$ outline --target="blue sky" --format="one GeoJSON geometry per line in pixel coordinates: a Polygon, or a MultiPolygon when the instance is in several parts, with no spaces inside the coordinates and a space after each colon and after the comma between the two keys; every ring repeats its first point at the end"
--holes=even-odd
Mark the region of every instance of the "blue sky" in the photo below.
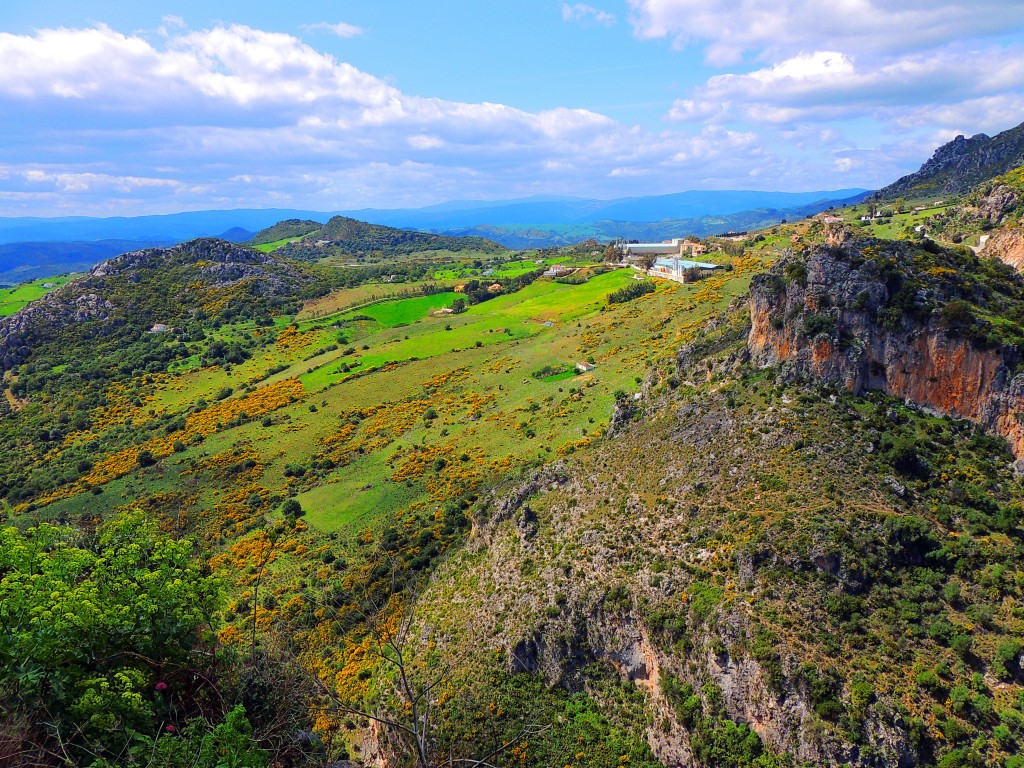
{"type": "Polygon", "coordinates": [[[864,0],[593,0],[585,4],[554,0],[410,2],[294,0],[290,3],[178,0],[174,3],[64,0],[15,1],[0,9],[0,215],[126,215],[212,208],[295,207],[319,210],[424,205],[454,199],[494,199],[541,195],[574,195],[607,198],[702,189],[798,190],[880,186],[919,166],[937,145],[960,133],[997,132],[1024,121],[1024,0],[864,0]]]}

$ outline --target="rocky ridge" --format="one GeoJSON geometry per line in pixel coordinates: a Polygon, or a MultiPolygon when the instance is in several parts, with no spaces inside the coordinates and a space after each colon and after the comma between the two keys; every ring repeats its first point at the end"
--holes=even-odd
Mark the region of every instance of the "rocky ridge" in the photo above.
{"type": "Polygon", "coordinates": [[[937,149],[932,157],[916,172],[905,176],[874,194],[875,199],[884,200],[904,196],[918,196],[924,194],[936,194],[951,195],[967,193],[978,184],[1024,164],[1024,124],[990,137],[981,133],[967,139],[961,135],[937,149]]]}
{"type": "Polygon", "coordinates": [[[9,369],[28,358],[32,344],[93,322],[101,324],[93,333],[99,335],[135,325],[133,332],[142,334],[152,323],[176,321],[198,307],[199,296],[243,286],[255,295],[264,296],[284,295],[310,282],[312,278],[298,266],[274,256],[213,238],[202,238],[170,248],[146,249],[123,254],[98,264],[86,275],[55,290],[9,317],[0,318],[0,368],[9,369]],[[168,307],[167,312],[156,314],[137,302],[139,295],[168,307]],[[126,284],[148,284],[149,293],[122,290],[126,284]]]}

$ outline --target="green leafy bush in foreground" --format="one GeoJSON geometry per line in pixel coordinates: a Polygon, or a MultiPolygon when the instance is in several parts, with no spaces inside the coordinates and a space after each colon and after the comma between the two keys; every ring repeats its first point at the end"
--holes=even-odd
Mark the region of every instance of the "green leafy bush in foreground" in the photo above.
{"type": "MultiPolygon", "coordinates": [[[[67,527],[43,524],[23,532],[11,526],[0,530],[0,720],[7,740],[18,740],[22,754],[60,751],[80,764],[126,761],[138,748],[153,749],[155,736],[165,734],[157,750],[169,756],[187,747],[161,744],[168,738],[180,739],[178,721],[200,713],[206,694],[203,672],[210,663],[208,632],[219,588],[192,558],[192,543],[166,538],[138,511],[111,520],[94,535],[83,535],[67,527]]],[[[182,729],[196,738],[187,749],[232,751],[235,766],[257,766],[260,761],[236,758],[249,753],[248,724],[243,711],[237,710],[205,737],[198,732],[207,726],[198,719],[182,729]]],[[[189,764],[212,766],[221,762],[189,760],[189,764]]]]}

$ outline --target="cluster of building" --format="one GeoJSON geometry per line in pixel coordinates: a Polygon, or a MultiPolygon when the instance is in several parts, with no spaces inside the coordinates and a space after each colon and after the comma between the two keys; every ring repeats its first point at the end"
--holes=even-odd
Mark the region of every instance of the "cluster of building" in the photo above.
{"type": "MultiPolygon", "coordinates": [[[[695,260],[694,257],[707,253],[707,246],[702,243],[682,238],[677,238],[657,243],[626,243],[621,245],[623,260],[628,262],[635,262],[642,259],[649,261],[651,256],[655,258],[647,273],[653,276],[685,282],[692,270],[710,271],[721,269],[721,265],[695,260]]],[[[634,263],[635,269],[639,267],[634,263]]]]}
{"type": "MultiPolygon", "coordinates": [[[[496,282],[490,285],[486,286],[486,290],[490,293],[497,293],[503,290],[502,284],[496,282]]],[[[458,284],[454,286],[454,292],[459,293],[467,293],[467,284],[458,284]]]]}

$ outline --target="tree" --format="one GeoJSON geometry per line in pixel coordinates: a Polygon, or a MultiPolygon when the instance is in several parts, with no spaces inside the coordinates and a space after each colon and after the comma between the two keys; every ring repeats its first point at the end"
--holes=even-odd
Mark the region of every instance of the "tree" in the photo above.
{"type": "Polygon", "coordinates": [[[655,264],[657,260],[657,256],[654,254],[643,254],[638,257],[638,264],[646,271],[650,270],[655,264]]]}
{"type": "Polygon", "coordinates": [[[285,501],[281,508],[282,516],[298,518],[303,516],[305,512],[301,505],[297,500],[292,498],[285,501]]]}

